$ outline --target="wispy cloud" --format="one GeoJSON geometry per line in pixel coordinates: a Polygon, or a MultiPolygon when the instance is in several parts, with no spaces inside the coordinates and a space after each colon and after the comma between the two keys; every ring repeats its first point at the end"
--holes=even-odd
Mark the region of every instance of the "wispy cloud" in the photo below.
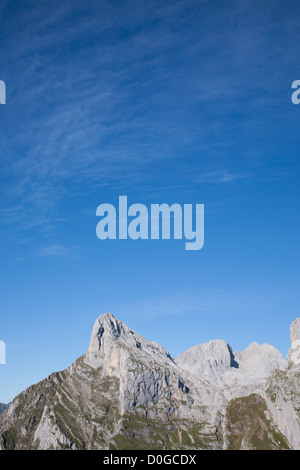
{"type": "Polygon", "coordinates": [[[224,171],[211,171],[209,172],[205,172],[201,174],[197,177],[194,179],[199,183],[215,184],[226,183],[231,183],[236,181],[249,179],[252,176],[249,172],[248,174],[244,173],[236,173],[224,171]]]}
{"type": "MultiPolygon", "coordinates": [[[[216,13],[208,1],[197,2],[134,2],[134,11],[119,2],[115,5],[102,2],[60,2],[31,5],[12,13],[8,2],[4,2],[0,12],[8,17],[0,39],[2,61],[6,66],[8,81],[7,119],[3,126],[1,190],[5,206],[0,212],[7,223],[13,221],[16,206],[22,229],[45,225],[45,219],[52,220],[61,200],[67,195],[96,190],[102,187],[151,187],[155,190],[167,173],[171,187],[191,188],[191,184],[227,184],[252,177],[255,173],[255,164],[249,169],[246,148],[243,157],[233,158],[238,142],[258,118],[249,112],[259,108],[268,88],[269,63],[264,52],[270,44],[271,34],[278,23],[253,22],[257,17],[249,2],[237,3],[226,10],[226,19],[216,13]],[[248,100],[244,107],[239,106],[244,99],[248,100]]],[[[288,17],[283,27],[285,31],[296,27],[288,17]]],[[[277,54],[288,63],[284,47],[278,47],[277,54]]]]}
{"type": "Polygon", "coordinates": [[[61,245],[50,245],[46,246],[43,246],[36,249],[33,253],[35,257],[49,258],[62,259],[60,258],[75,259],[81,259],[81,257],[78,253],[78,249],[76,247],[72,247],[61,245]]]}
{"type": "Polygon", "coordinates": [[[158,318],[177,317],[199,315],[208,315],[217,316],[222,315],[239,316],[254,314],[265,309],[271,310],[280,303],[285,303],[288,297],[296,299],[300,297],[298,292],[279,292],[275,293],[273,290],[265,291],[230,290],[210,289],[201,291],[197,293],[193,292],[189,294],[179,294],[173,293],[170,295],[145,298],[141,301],[134,302],[126,307],[122,306],[122,311],[129,315],[131,311],[139,312],[140,315],[146,318],[158,318]]]}

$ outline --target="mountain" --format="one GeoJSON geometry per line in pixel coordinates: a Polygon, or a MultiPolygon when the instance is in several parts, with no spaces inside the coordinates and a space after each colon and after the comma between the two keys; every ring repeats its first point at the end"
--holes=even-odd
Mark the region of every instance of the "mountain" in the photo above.
{"type": "Polygon", "coordinates": [[[191,348],[180,355],[176,359],[176,364],[181,368],[194,375],[203,377],[213,384],[222,387],[226,387],[241,385],[249,385],[263,381],[276,369],[283,370],[286,368],[286,362],[282,355],[273,347],[267,344],[259,345],[256,343],[252,343],[243,351],[233,353],[231,348],[224,340],[213,340],[205,344],[201,344],[191,348]]]}
{"type": "Polygon", "coordinates": [[[291,347],[287,360],[272,346],[253,343],[243,351],[234,352],[224,340],[215,340],[191,348],[174,359],[163,347],[154,342],[150,342],[110,314],[104,314],[95,322],[88,351],[64,371],[51,374],[48,378],[30,387],[15,398],[10,406],[0,417],[0,449],[187,449],[300,449],[300,318],[291,325],[291,347]]]}

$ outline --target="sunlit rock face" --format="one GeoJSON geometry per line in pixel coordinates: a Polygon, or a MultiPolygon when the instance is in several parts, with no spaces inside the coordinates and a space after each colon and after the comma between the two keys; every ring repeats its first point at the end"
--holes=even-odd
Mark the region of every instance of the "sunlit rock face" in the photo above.
{"type": "Polygon", "coordinates": [[[300,318],[298,318],[291,324],[290,331],[291,347],[288,354],[288,359],[291,364],[298,366],[300,365],[300,318]]]}

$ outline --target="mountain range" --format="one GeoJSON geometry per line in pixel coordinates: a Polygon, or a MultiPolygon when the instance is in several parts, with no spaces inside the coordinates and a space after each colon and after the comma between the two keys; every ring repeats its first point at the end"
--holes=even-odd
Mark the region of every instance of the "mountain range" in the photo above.
{"type": "Polygon", "coordinates": [[[88,351],[64,371],[52,373],[49,377],[20,393],[0,416],[0,450],[25,449],[60,449],[159,450],[163,449],[260,450],[300,449],[300,318],[295,319],[290,328],[291,346],[286,360],[272,345],[251,343],[245,350],[234,352],[228,343],[222,340],[214,340],[193,347],[174,358],[157,342],[150,342],[108,312],[95,321],[88,351]]]}

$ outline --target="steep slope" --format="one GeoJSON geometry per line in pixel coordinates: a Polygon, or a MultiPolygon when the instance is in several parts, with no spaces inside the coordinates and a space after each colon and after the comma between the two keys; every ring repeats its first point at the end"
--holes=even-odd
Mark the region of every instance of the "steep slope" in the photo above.
{"type": "Polygon", "coordinates": [[[228,404],[226,412],[226,433],[227,441],[226,445],[228,450],[289,450],[290,447],[287,441],[280,431],[276,428],[268,415],[266,403],[260,395],[252,394],[246,397],[237,398],[233,400],[228,404]]]}
{"type": "Polygon", "coordinates": [[[168,352],[158,344],[146,340],[110,314],[105,314],[98,319],[94,326],[88,351],[63,372],[51,374],[48,378],[24,391],[14,399],[10,407],[0,417],[0,449],[233,449],[258,448],[273,449],[300,448],[299,400],[300,370],[298,359],[300,338],[297,320],[291,327],[292,344],[288,364],[277,350],[271,346],[253,343],[243,351],[235,353],[225,341],[217,340],[193,347],[173,360],[168,352]]]}
{"type": "Polygon", "coordinates": [[[291,446],[295,449],[300,450],[300,359],[300,318],[297,318],[290,327],[291,347],[288,354],[288,367],[283,371],[275,371],[270,377],[267,382],[264,395],[267,405],[276,425],[287,438],[291,446]]]}

